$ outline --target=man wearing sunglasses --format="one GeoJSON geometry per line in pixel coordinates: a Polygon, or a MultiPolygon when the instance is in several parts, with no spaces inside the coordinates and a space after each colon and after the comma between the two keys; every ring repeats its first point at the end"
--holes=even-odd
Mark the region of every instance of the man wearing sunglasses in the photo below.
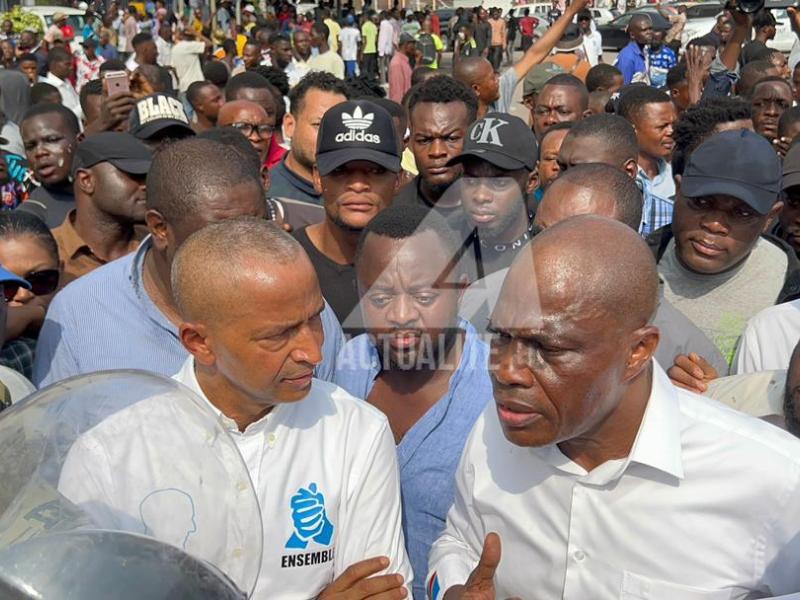
{"type": "Polygon", "coordinates": [[[73,166],[73,180],[76,208],[69,213],[62,225],[53,230],[64,265],[62,286],[110,261],[126,255],[137,249],[140,239],[135,230],[135,225],[144,223],[145,209],[145,177],[150,168],[152,155],[149,149],[128,133],[104,132],[88,137],[78,145],[73,166]]]}
{"type": "Polygon", "coordinates": [[[250,142],[258,154],[263,165],[267,157],[274,128],[270,122],[267,114],[263,107],[254,102],[246,100],[234,100],[223,105],[218,115],[217,127],[233,127],[242,133],[250,142]]]}

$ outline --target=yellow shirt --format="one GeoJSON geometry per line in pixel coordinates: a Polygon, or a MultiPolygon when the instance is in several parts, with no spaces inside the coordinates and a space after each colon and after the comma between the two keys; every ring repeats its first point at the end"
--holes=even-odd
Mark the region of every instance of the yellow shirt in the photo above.
{"type": "Polygon", "coordinates": [[[338,41],[341,28],[337,22],[330,18],[329,18],[324,21],[325,25],[329,28],[329,34],[328,43],[330,47],[334,52],[338,52],[339,47],[339,43],[338,41]]]}
{"type": "Polygon", "coordinates": [[[378,29],[374,23],[368,20],[363,24],[361,29],[363,45],[363,54],[372,54],[377,52],[377,45],[378,29]]]}

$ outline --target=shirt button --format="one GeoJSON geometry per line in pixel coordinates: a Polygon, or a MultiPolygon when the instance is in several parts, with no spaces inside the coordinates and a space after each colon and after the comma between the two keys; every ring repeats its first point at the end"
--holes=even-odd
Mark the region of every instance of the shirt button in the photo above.
{"type": "Polygon", "coordinates": [[[586,557],[584,552],[580,550],[578,550],[574,552],[573,556],[576,561],[579,562],[583,561],[586,557]]]}
{"type": "Polygon", "coordinates": [[[243,553],[241,548],[234,548],[232,552],[232,556],[235,558],[239,558],[241,557],[243,553]]]}
{"type": "Polygon", "coordinates": [[[269,447],[274,447],[275,444],[277,440],[277,436],[273,433],[268,434],[268,443],[269,447]]]}
{"type": "Polygon", "coordinates": [[[237,487],[238,491],[242,492],[248,489],[249,485],[244,481],[240,481],[237,483],[237,487]]]}

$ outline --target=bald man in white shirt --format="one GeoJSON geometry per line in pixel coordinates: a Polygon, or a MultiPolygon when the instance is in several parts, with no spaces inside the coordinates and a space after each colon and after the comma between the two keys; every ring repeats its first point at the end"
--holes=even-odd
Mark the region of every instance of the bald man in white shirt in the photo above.
{"type": "MultiPolygon", "coordinates": [[[[243,217],[210,225],[190,236],[177,253],[172,266],[172,287],[182,320],[178,335],[191,356],[175,378],[195,392],[230,434],[248,470],[261,511],[264,540],[261,568],[252,598],[299,600],[331,598],[399,600],[410,594],[412,576],[402,534],[399,482],[393,436],[383,414],[334,385],[313,378],[314,366],[320,362],[323,331],[320,317],[324,303],[313,267],[299,244],[273,224],[261,219],[243,217]]],[[[191,474],[181,473],[181,445],[167,442],[161,428],[154,432],[151,446],[136,423],[152,423],[151,412],[170,408],[138,404],[125,418],[131,434],[98,426],[81,437],[69,453],[58,487],[65,496],[91,514],[93,505],[114,506],[123,517],[145,520],[142,504],[156,492],[147,482],[164,479],[150,476],[148,457],[172,452],[180,496],[173,493],[170,508],[191,499],[191,528],[178,527],[182,543],[216,530],[233,508],[208,506],[200,481],[193,484],[191,474]]],[[[148,529],[171,531],[175,511],[151,509],[146,516],[148,529]]],[[[183,437],[183,419],[164,419],[163,426],[173,439],[183,437]]],[[[259,551],[255,548],[233,548],[224,564],[259,551]]]]}
{"type": "Polygon", "coordinates": [[[625,225],[597,216],[577,216],[548,228],[517,256],[506,278],[489,326],[493,334],[490,372],[496,401],[476,423],[457,471],[457,493],[443,534],[432,547],[428,591],[433,600],[520,598],[633,599],[743,599],[800,592],[800,442],[778,428],[671,385],[663,370],[652,360],[660,335],[651,322],[656,307],[658,279],[655,264],[641,239],[625,225]]]}

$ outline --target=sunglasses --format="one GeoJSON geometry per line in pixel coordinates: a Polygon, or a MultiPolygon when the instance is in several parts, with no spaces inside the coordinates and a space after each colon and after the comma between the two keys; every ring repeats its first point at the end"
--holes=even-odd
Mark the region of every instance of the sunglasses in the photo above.
{"type": "Polygon", "coordinates": [[[234,122],[230,126],[238,130],[246,137],[250,137],[255,131],[261,139],[265,139],[271,137],[274,131],[274,127],[272,125],[266,124],[259,125],[245,122],[234,122]]]}
{"type": "MultiPolygon", "coordinates": [[[[30,283],[31,287],[30,292],[37,296],[52,294],[57,289],[59,282],[60,274],[58,269],[47,269],[40,271],[34,271],[27,274],[24,278],[30,283]]],[[[18,292],[20,285],[14,282],[5,282],[3,285],[3,291],[6,302],[12,301],[18,292]]]]}

